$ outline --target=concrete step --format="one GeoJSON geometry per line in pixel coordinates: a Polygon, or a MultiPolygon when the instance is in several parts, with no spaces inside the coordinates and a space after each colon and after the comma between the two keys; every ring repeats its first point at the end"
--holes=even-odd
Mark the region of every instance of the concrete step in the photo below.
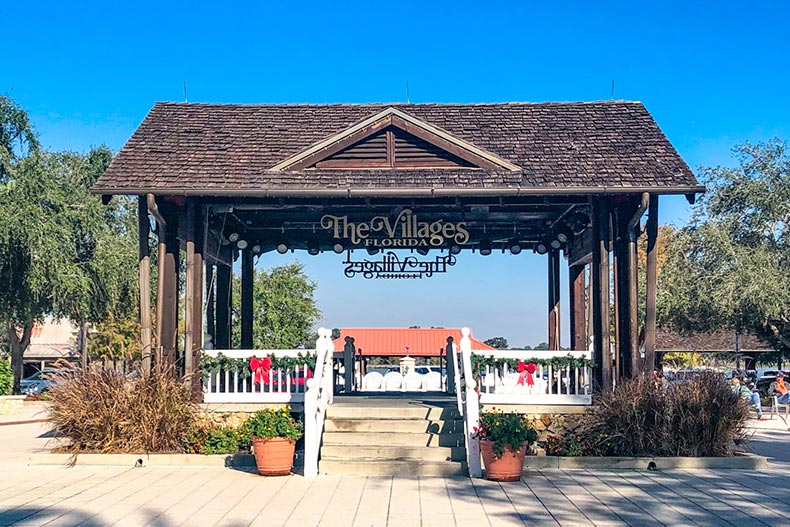
{"type": "Polygon", "coordinates": [[[381,445],[385,446],[392,445],[421,447],[455,447],[464,445],[464,434],[435,434],[400,432],[328,432],[323,433],[323,445],[342,445],[350,450],[359,445],[381,445]]]}
{"type": "Polygon", "coordinates": [[[319,463],[319,473],[331,475],[393,475],[448,476],[465,475],[467,471],[464,463],[444,461],[407,461],[389,460],[385,461],[375,460],[348,460],[322,459],[319,463]]]}
{"type": "Polygon", "coordinates": [[[357,418],[330,418],[325,421],[325,431],[330,432],[387,432],[420,433],[463,433],[463,420],[459,419],[455,420],[438,421],[419,419],[389,419],[385,420],[357,418]]]}
{"type": "Polygon", "coordinates": [[[460,419],[457,407],[447,406],[425,406],[419,405],[397,406],[357,406],[334,404],[327,407],[327,418],[367,418],[380,420],[395,419],[413,419],[437,421],[447,419],[460,419]]]}
{"type": "Polygon", "coordinates": [[[324,444],[321,449],[321,459],[326,460],[330,459],[339,460],[403,460],[440,461],[452,460],[457,461],[463,461],[466,455],[464,447],[433,447],[427,448],[423,446],[418,447],[402,445],[398,446],[372,445],[354,445],[350,448],[345,445],[324,444]]]}

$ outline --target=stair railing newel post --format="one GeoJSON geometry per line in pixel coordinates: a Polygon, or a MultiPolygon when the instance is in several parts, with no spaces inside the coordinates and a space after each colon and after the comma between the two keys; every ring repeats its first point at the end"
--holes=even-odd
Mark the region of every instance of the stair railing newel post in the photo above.
{"type": "Polygon", "coordinates": [[[319,328],[316,343],[316,365],[314,377],[306,381],[307,389],[304,402],[305,424],[305,448],[304,471],[305,477],[318,477],[318,460],[320,449],[320,444],[327,399],[327,391],[331,393],[331,387],[327,390],[325,378],[328,351],[327,336],[328,330],[324,328],[319,328]]]}
{"type": "Polygon", "coordinates": [[[472,345],[469,328],[463,327],[460,347],[462,356],[463,384],[465,395],[465,407],[463,412],[465,433],[465,440],[467,456],[467,464],[470,477],[481,478],[482,474],[479,439],[477,435],[479,424],[479,397],[477,391],[477,384],[474,378],[471,361],[472,345]]]}

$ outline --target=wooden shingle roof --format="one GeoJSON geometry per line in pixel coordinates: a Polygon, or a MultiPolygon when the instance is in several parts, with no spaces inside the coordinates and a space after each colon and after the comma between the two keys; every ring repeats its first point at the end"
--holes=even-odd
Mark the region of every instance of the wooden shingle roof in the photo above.
{"type": "Polygon", "coordinates": [[[400,189],[511,191],[521,193],[655,192],[661,194],[685,194],[703,191],[689,168],[640,102],[609,101],[588,103],[258,105],[157,103],[93,188],[101,194],[174,194],[219,195],[223,194],[258,195],[358,190],[369,191],[400,189]],[[495,156],[518,169],[433,168],[344,170],[313,168],[298,170],[274,169],[283,162],[390,108],[446,134],[452,139],[495,156]]]}

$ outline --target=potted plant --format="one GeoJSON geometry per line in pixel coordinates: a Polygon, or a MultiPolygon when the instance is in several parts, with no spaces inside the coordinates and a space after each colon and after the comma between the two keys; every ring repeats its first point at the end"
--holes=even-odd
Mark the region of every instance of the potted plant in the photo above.
{"type": "Polygon", "coordinates": [[[528,423],[525,417],[517,413],[505,413],[492,408],[491,411],[481,413],[478,427],[476,431],[480,441],[480,449],[486,473],[487,479],[499,481],[519,481],[521,474],[525,455],[528,448],[537,438],[537,433],[528,423]]]}
{"type": "Polygon", "coordinates": [[[302,434],[302,423],[294,419],[291,415],[289,406],[285,406],[279,409],[272,408],[259,411],[252,415],[242,426],[242,433],[251,439],[259,475],[267,476],[288,475],[291,471],[295,449],[295,444],[302,434]]]}

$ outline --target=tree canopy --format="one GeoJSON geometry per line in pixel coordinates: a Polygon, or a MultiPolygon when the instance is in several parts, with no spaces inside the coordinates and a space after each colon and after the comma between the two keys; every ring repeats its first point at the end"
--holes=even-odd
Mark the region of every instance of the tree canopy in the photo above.
{"type": "Polygon", "coordinates": [[[484,344],[488,345],[496,349],[508,349],[508,342],[506,338],[502,337],[494,337],[484,341],[484,344]]]}
{"type": "Polygon", "coordinates": [[[775,346],[779,353],[787,357],[790,353],[790,235],[788,228],[790,217],[790,161],[786,143],[776,139],[769,142],[737,146],[734,152],[739,165],[735,168],[702,168],[701,175],[708,191],[695,207],[691,223],[667,240],[667,260],[659,277],[659,318],[663,324],[681,331],[708,331],[722,328],[750,332],[775,346]]]}
{"type": "MultiPolygon", "coordinates": [[[[316,286],[304,273],[302,263],[293,263],[283,266],[275,267],[268,271],[255,269],[253,287],[254,306],[253,317],[253,347],[260,349],[291,349],[301,346],[310,347],[314,344],[315,338],[313,327],[321,315],[314,298],[316,286]]],[[[234,277],[234,318],[238,321],[240,317],[241,277],[234,277]]],[[[239,335],[236,331],[233,336],[234,346],[239,346],[239,335]]]]}
{"type": "MultiPolygon", "coordinates": [[[[12,145],[13,154],[6,157],[0,187],[0,291],[0,322],[9,342],[14,372],[14,391],[18,391],[22,367],[22,356],[30,341],[33,325],[49,315],[59,318],[68,318],[80,323],[102,321],[113,311],[123,312],[135,309],[135,268],[134,215],[127,202],[118,199],[108,207],[102,205],[100,197],[89,193],[90,188],[112,159],[112,153],[103,146],[86,154],[44,151],[39,148],[29,148],[21,154],[16,146],[12,145]]],[[[3,110],[1,117],[12,121],[0,124],[4,134],[0,139],[24,140],[27,145],[38,145],[31,127],[15,134],[5,132],[28,122],[25,113],[6,98],[1,103],[11,105],[12,110],[3,110]]]]}

